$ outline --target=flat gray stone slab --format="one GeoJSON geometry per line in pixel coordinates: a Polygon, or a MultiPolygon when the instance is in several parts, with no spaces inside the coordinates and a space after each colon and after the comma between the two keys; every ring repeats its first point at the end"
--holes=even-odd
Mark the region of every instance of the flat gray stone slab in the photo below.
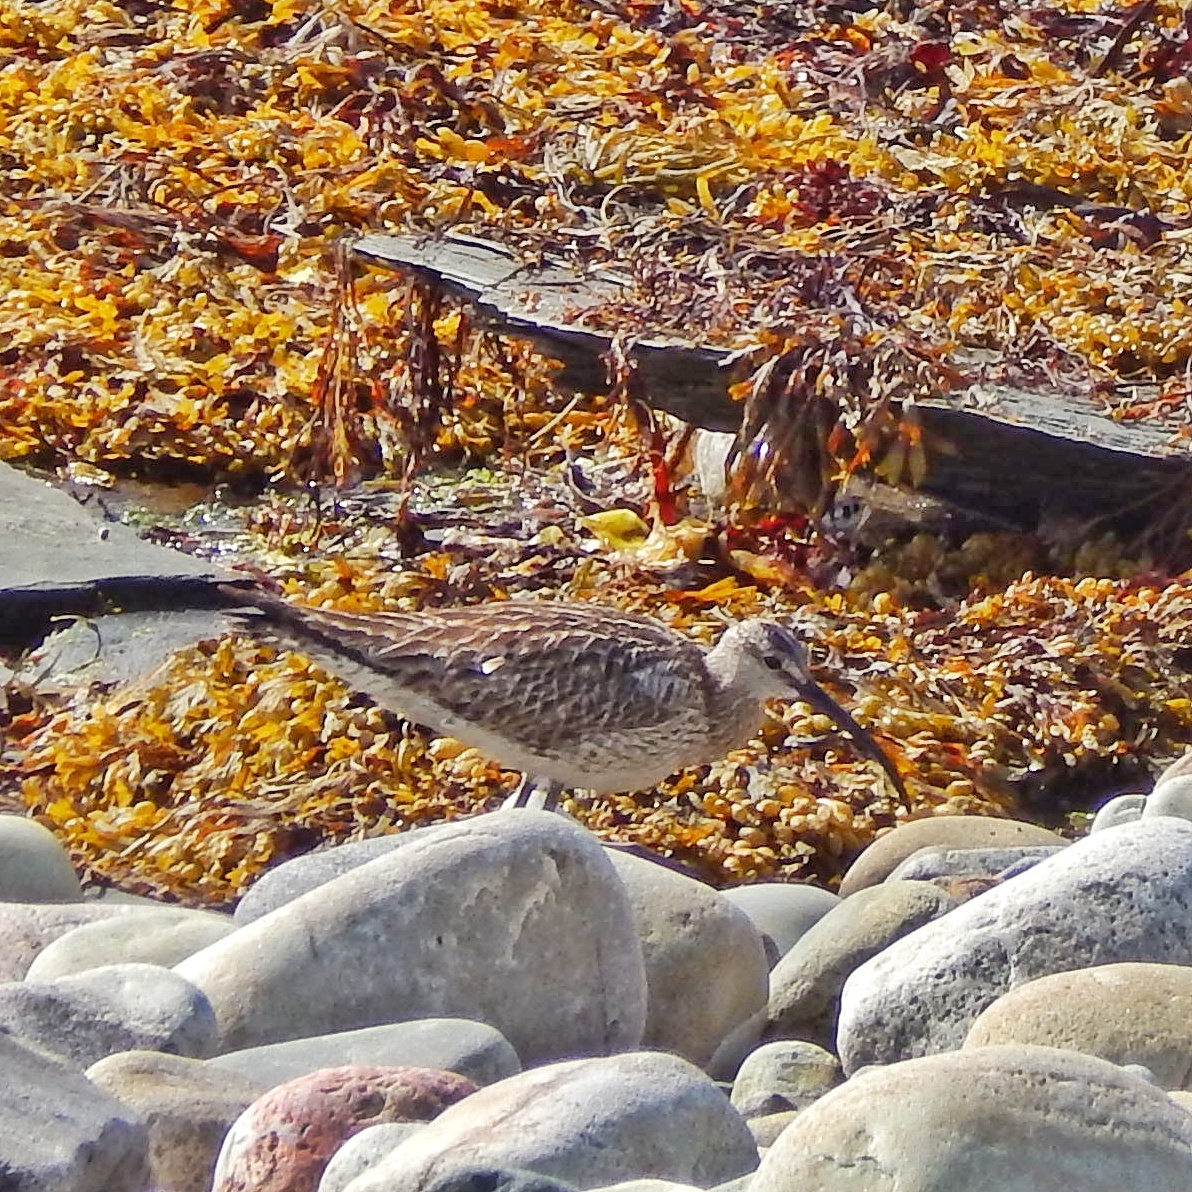
{"type": "Polygon", "coordinates": [[[106,582],[146,579],[226,579],[229,575],[208,562],[143,540],[131,528],[96,516],[65,492],[9,466],[0,463],[0,607],[7,595],[84,590],[106,582]]]}
{"type": "Polygon", "coordinates": [[[130,681],[159,667],[174,651],[208,638],[215,638],[238,627],[236,622],[214,610],[195,609],[169,612],[140,611],[89,618],[82,617],[54,633],[26,658],[18,673],[23,680],[42,691],[97,683],[112,684],[130,681]]]}

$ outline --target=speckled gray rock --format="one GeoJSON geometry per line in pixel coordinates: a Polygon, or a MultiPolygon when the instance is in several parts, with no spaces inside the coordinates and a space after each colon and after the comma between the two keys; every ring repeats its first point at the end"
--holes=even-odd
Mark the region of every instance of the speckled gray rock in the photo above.
{"type": "Polygon", "coordinates": [[[977,1017],[965,1041],[965,1047],[1007,1043],[1035,1044],[1076,1050],[1121,1065],[1143,1065],[1164,1089],[1192,1089],[1192,967],[1149,963],[1120,963],[1058,973],[1019,985],[996,1000],[977,1017]]]}
{"type": "Polygon", "coordinates": [[[1118,1192],[1135,1187],[1153,1192],[1186,1192],[1192,1185],[1192,1119],[1155,1087],[1105,1062],[1073,1052],[1036,1047],[991,1047],[926,1057],[866,1072],[830,1093],[802,1113],[773,1143],[751,1184],[751,1192],[1054,1192],[1118,1192]]]}
{"type": "Polygon", "coordinates": [[[0,818],[0,901],[32,903],[68,903],[82,901],[82,889],[66,851],[51,831],[36,821],[23,816],[2,814],[0,818]]]}
{"type": "Polygon", "coordinates": [[[761,1046],[745,1058],[733,1084],[731,1102],[742,1115],[749,1118],[805,1108],[841,1081],[842,1075],[839,1063],[833,1054],[814,1044],[797,1040],[779,1040],[761,1046]]]}
{"type": "Polygon", "coordinates": [[[652,1177],[707,1187],[752,1170],[757,1161],[756,1148],[745,1123],[716,1085],[691,1064],[660,1052],[636,1052],[600,1059],[574,1061],[537,1068],[482,1090],[448,1109],[369,1172],[352,1181],[347,1192],[384,1192],[399,1187],[408,1192],[424,1192],[446,1165],[527,1169],[589,1189],[630,1179],[652,1177]]]}
{"type": "Polygon", "coordinates": [[[79,1070],[41,1051],[28,1048],[0,1033],[0,1186],[15,1192],[140,1192],[148,1176],[146,1129],[133,1112],[84,1077],[79,1070]]]}
{"type": "Polygon", "coordinates": [[[234,917],[238,927],[247,924],[326,883],[391,852],[417,838],[422,828],[404,832],[352,841],[304,854],[290,859],[264,873],[248,889],[235,908],[234,917]]]}
{"type": "Polygon", "coordinates": [[[34,959],[27,972],[27,979],[38,981],[50,980],[110,964],[143,963],[169,967],[231,933],[234,926],[230,916],[178,907],[136,908],[126,915],[111,917],[77,927],[49,943],[34,959]]]}
{"type": "Polygon", "coordinates": [[[443,1018],[397,1023],[294,1040],[226,1053],[210,1059],[212,1065],[232,1069],[276,1085],[324,1068],[355,1064],[415,1067],[454,1072],[482,1085],[506,1078],[522,1070],[516,1052],[500,1032],[486,1024],[461,1019],[443,1018]]]}
{"type": "Polygon", "coordinates": [[[425,1126],[424,1122],[385,1122],[368,1127],[347,1139],[329,1161],[319,1181],[318,1192],[343,1192],[356,1177],[374,1167],[401,1144],[425,1126]]]}
{"type": "Polygon", "coordinates": [[[626,853],[610,852],[609,857],[629,894],[645,964],[648,993],[647,1014],[642,1046],[674,1053],[697,1064],[706,1064],[725,1035],[766,1005],[769,967],[761,934],[743,911],[707,886],[659,864],[626,853]]]}
{"type": "Polygon", "coordinates": [[[931,881],[946,886],[950,878],[973,878],[1000,881],[1024,871],[1040,861],[1060,851],[1061,845],[958,849],[934,846],[918,850],[899,864],[888,877],[886,881],[905,880],[931,881]]]}
{"type": "Polygon", "coordinates": [[[239,1073],[214,1068],[204,1061],[149,1051],[128,1051],[109,1056],[87,1070],[88,1079],[134,1111],[148,1130],[151,1185],[155,1192],[208,1192],[220,1146],[231,1125],[268,1086],[239,1073]]]}
{"type": "Polygon", "coordinates": [[[922,848],[936,846],[960,848],[1012,847],[1042,845],[1067,845],[1067,841],[1055,833],[1026,822],[978,816],[933,816],[904,823],[878,838],[865,849],[849,868],[841,882],[840,895],[846,898],[860,890],[881,882],[905,859],[922,848]]]}
{"type": "Polygon", "coordinates": [[[833,1050],[841,989],[853,970],[903,936],[951,911],[956,902],[930,882],[886,882],[860,891],[844,901],[810,929],[770,974],[770,993],[764,1039],[794,1038],[807,1040],[833,1050]]]}
{"type": "Polygon", "coordinates": [[[799,938],[842,900],[832,892],[804,883],[767,882],[740,886],[723,891],[723,895],[744,911],[762,933],[772,941],[778,957],[785,955],[799,938]]]}
{"type": "Polygon", "coordinates": [[[644,1025],[646,1000],[644,967],[628,897],[603,849],[584,828],[554,813],[519,810],[499,812],[422,831],[414,841],[353,870],[249,924],[177,966],[177,971],[207,993],[219,1019],[224,1050],[400,1020],[452,1015],[487,1022],[501,1031],[527,1065],[564,1055],[609,1053],[638,1045],[644,1025]]]}
{"type": "Polygon", "coordinates": [[[857,969],[844,985],[839,1022],[838,1050],[847,1073],[869,1063],[885,1063],[960,1046],[978,1014],[1009,989],[1050,973],[1125,961],[1192,965],[1192,822],[1162,817],[1123,825],[1090,836],[895,943],[857,969]]]}
{"type": "Polygon", "coordinates": [[[213,1010],[201,991],[171,970],[156,966],[132,964],[105,966],[50,982],[14,982],[0,985],[0,1030],[84,1068],[115,1052],[144,1049],[202,1058],[213,1053],[218,1035],[213,1010]]]}
{"type": "Polygon", "coordinates": [[[1176,777],[1161,780],[1146,799],[1141,814],[1144,819],[1160,816],[1172,816],[1192,821],[1192,775],[1182,774],[1176,777]]]}
{"type": "Polygon", "coordinates": [[[1108,828],[1135,821],[1141,818],[1147,796],[1141,794],[1124,794],[1110,799],[1098,810],[1089,827],[1089,833],[1103,831],[1108,828]]]}
{"type": "Polygon", "coordinates": [[[81,925],[131,913],[132,905],[105,902],[64,904],[0,903],[0,981],[18,981],[24,978],[35,957],[54,940],[81,925]]]}

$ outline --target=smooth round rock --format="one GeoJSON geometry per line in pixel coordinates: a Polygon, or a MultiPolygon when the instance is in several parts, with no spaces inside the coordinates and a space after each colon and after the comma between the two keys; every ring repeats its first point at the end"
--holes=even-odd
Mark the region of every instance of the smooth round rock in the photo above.
{"type": "Polygon", "coordinates": [[[948,890],[950,880],[957,878],[987,880],[991,883],[1004,880],[1026,870],[1045,858],[1061,850],[1059,845],[957,849],[937,846],[921,849],[902,861],[891,873],[885,881],[912,880],[935,882],[948,890]]]}
{"type": "Polygon", "coordinates": [[[244,1112],[229,1129],[216,1164],[211,1192],[314,1192],[332,1154],[356,1132],[371,1125],[404,1121],[428,1122],[450,1105],[475,1091],[474,1084],[455,1074],[422,1069],[352,1066],[318,1071],[267,1091],[244,1112]]]}
{"type": "Polygon", "coordinates": [[[151,965],[128,964],[101,967],[50,982],[16,982],[0,985],[0,1029],[84,1068],[115,1052],[144,1049],[200,1058],[212,1054],[217,1046],[217,1027],[214,1013],[203,992],[170,969],[151,965]]]}
{"type": "Polygon", "coordinates": [[[110,964],[141,963],[169,967],[230,934],[234,926],[230,916],[183,908],[161,906],[154,908],[139,908],[126,915],[103,919],[77,927],[49,943],[34,959],[25,976],[30,980],[50,980],[110,964]]]}
{"type": "Polygon", "coordinates": [[[837,1043],[846,1074],[868,1063],[884,1063],[959,1047],[979,1013],[1009,989],[1052,973],[1128,961],[1191,965],[1192,956],[1192,823],[1169,817],[1142,820],[1093,834],[887,947],[852,973],[842,992],[837,1043]]]}
{"type": "Polygon", "coordinates": [[[502,1032],[525,1063],[540,1063],[562,1055],[603,1054],[638,1045],[645,1022],[646,980],[632,909],[621,881],[595,838],[580,826],[554,813],[512,809],[420,831],[416,839],[293,900],[178,965],[176,971],[206,991],[219,1018],[224,1050],[397,1021],[431,1017],[464,1017],[488,1023],[502,1032]]]}
{"type": "Polygon", "coordinates": [[[0,901],[24,903],[74,903],[83,900],[82,889],[66,850],[50,830],[35,820],[19,815],[0,814],[0,901]]]}
{"type": "Polygon", "coordinates": [[[495,1028],[471,1020],[440,1018],[397,1023],[282,1042],[222,1054],[209,1060],[212,1065],[237,1070],[274,1086],[324,1068],[367,1063],[392,1067],[410,1067],[449,1071],[465,1077],[478,1085],[489,1084],[520,1072],[520,1062],[510,1043],[495,1028]]]}
{"type": "Polygon", "coordinates": [[[147,1131],[134,1112],[84,1077],[76,1068],[40,1050],[27,1048],[0,1032],[0,1186],[18,1192],[139,1192],[148,1178],[147,1131]]]}
{"type": "Polygon", "coordinates": [[[232,1124],[266,1088],[243,1074],[215,1069],[204,1061],[149,1051],[128,1051],[109,1056],[88,1068],[86,1077],[135,1113],[148,1129],[150,1186],[160,1192],[209,1192],[220,1147],[232,1124]]]}
{"type": "MultiPolygon", "coordinates": [[[[487,1167],[476,1167],[448,1163],[429,1175],[420,1192],[577,1192],[574,1186],[561,1180],[524,1169],[506,1169],[487,1167]]],[[[353,1192],[359,1183],[353,1181],[344,1192],[353,1192]]]]}
{"type": "Polygon", "coordinates": [[[352,841],[306,853],[287,860],[262,874],[249,888],[236,905],[234,916],[237,927],[252,922],[307,893],[414,840],[422,829],[412,829],[404,832],[352,841]]]}
{"type": "Polygon", "coordinates": [[[1168,782],[1185,776],[1192,775],[1192,748],[1187,748],[1183,754],[1164,769],[1156,780],[1154,786],[1156,788],[1168,782]]]}
{"type": "Polygon", "coordinates": [[[842,900],[836,894],[806,883],[765,882],[739,886],[722,891],[722,895],[745,912],[763,935],[772,941],[779,958],[787,953],[799,938],[842,900]]]}
{"type": "Polygon", "coordinates": [[[1192,1089],[1192,967],[1145,963],[1120,963],[1052,974],[1013,988],[985,1009],[972,1025],[964,1044],[965,1048],[1008,1043],[1033,1044],[1070,1049],[1093,1055],[1119,1065],[1142,1065],[1164,1089],[1192,1089]]]}
{"type": "Polygon", "coordinates": [[[1192,1184],[1192,1117],[1173,1104],[1161,1090],[1099,1059],[1052,1048],[1005,1046],[946,1053],[873,1069],[835,1089],[799,1115],[773,1142],[750,1186],[751,1192],[1020,1192],[1122,1192],[1133,1187],[1154,1192],[1185,1192],[1192,1184]]]}
{"type": "Polygon", "coordinates": [[[599,1059],[580,1060],[536,1068],[482,1090],[451,1108],[350,1185],[350,1192],[382,1192],[399,1187],[406,1192],[422,1192],[434,1186],[435,1175],[452,1166],[530,1170],[586,1188],[649,1177],[707,1187],[753,1170],[758,1153],[744,1121],[716,1085],[696,1067],[676,1057],[656,1052],[635,1052],[599,1059]]]}
{"type": "Polygon", "coordinates": [[[131,913],[134,907],[105,901],[67,904],[0,902],[0,981],[18,981],[23,979],[36,956],[54,940],[82,925],[131,913]]]}
{"type": "Polygon", "coordinates": [[[1124,794],[1110,799],[1098,810],[1089,827],[1089,834],[1138,820],[1142,815],[1147,796],[1142,794],[1124,794]]]}
{"type": "Polygon", "coordinates": [[[851,865],[841,881],[840,895],[845,898],[882,881],[905,859],[922,848],[937,846],[952,848],[1014,847],[1040,845],[1067,845],[1067,841],[1055,833],[1026,822],[980,816],[953,816],[941,815],[906,822],[874,840],[851,865]]]}
{"type": "Polygon", "coordinates": [[[829,912],[802,937],[771,972],[766,1026],[762,1036],[767,1039],[803,1039],[833,1050],[841,991],[847,978],[861,964],[882,951],[894,941],[954,909],[956,902],[935,885],[925,882],[889,881],[859,891],[829,912]]]}
{"type": "Polygon", "coordinates": [[[317,1192],[343,1192],[356,1177],[374,1167],[385,1157],[424,1126],[424,1122],[385,1122],[366,1127],[349,1137],[331,1156],[319,1180],[317,1192]]]}
{"type": "Polygon", "coordinates": [[[1183,774],[1158,783],[1145,801],[1141,814],[1143,818],[1170,816],[1192,821],[1192,775],[1183,774]]]}
{"type": "Polygon", "coordinates": [[[787,1110],[748,1119],[748,1124],[760,1153],[764,1155],[764,1151],[774,1144],[778,1137],[798,1116],[799,1111],[787,1110]]]}
{"type": "Polygon", "coordinates": [[[744,1117],[751,1118],[805,1108],[840,1082],[842,1078],[839,1062],[833,1054],[814,1044],[796,1040],[778,1040],[759,1047],[744,1060],[733,1084],[731,1102],[744,1117]]]}
{"type": "Polygon", "coordinates": [[[762,937],[749,916],[710,887],[647,859],[612,851],[608,854],[628,893],[632,905],[645,964],[648,998],[642,1046],[674,1053],[701,1066],[707,1063],[726,1034],[767,1005],[769,967],[762,937]]]}

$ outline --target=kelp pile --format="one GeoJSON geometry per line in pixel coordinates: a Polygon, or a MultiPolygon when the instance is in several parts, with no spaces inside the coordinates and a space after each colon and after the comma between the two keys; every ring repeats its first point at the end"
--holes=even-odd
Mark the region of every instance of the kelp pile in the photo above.
{"type": "MultiPolygon", "coordinates": [[[[590,315],[628,336],[672,328],[707,342],[758,347],[782,377],[780,406],[822,401],[839,420],[832,460],[855,468],[893,445],[900,474],[915,477],[913,400],[977,375],[1071,386],[1122,418],[1153,418],[1184,434],[1192,322],[1183,293],[1192,270],[1186,161],[1192,118],[1188,16],[1180,3],[1003,3],[740,6],[722,3],[552,3],[494,0],[320,4],[313,0],[5,2],[0,8],[0,167],[0,327],[4,338],[0,452],[9,457],[306,478],[338,429],[326,415],[328,389],[369,426],[374,450],[364,470],[389,469],[408,435],[408,305],[403,287],[374,276],[356,278],[345,298],[342,243],[360,230],[473,228],[534,254],[618,267],[632,282],[623,304],[590,315]]],[[[551,402],[539,380],[528,403],[507,368],[464,351],[454,401],[435,407],[439,447],[482,454],[503,442],[505,412],[551,402]]],[[[445,346],[461,335],[458,324],[437,328],[445,346]]]]}
{"type": "MultiPolygon", "coordinates": [[[[714,765],[681,772],[653,790],[597,799],[575,793],[566,809],[607,837],[646,845],[718,883],[764,878],[832,880],[876,832],[910,815],[972,813],[1029,815],[1062,826],[1067,809],[1088,807],[1107,791],[1147,786],[1147,772],[1192,737],[1192,583],[1145,576],[1113,580],[1022,577],[1008,585],[988,582],[991,564],[1014,555],[1015,543],[970,540],[958,551],[909,542],[869,567],[893,566],[902,579],[876,594],[862,586],[828,591],[810,580],[792,528],[784,568],[773,551],[747,559],[744,539],[732,538],[719,564],[710,526],[690,519],[670,530],[653,529],[629,506],[589,514],[551,498],[562,486],[506,475],[417,493],[411,512],[426,541],[401,561],[393,555],[392,494],[347,495],[337,516],[280,501],[248,511],[240,551],[281,577],[293,598],[358,611],[517,599],[586,599],[648,613],[709,644],[730,618],[772,614],[792,623],[808,642],[818,678],[874,733],[905,779],[910,799],[905,804],[830,722],[803,705],[777,705],[757,741],[714,765]],[[972,593],[959,601],[931,597],[945,581],[972,593]]],[[[38,709],[9,722],[8,787],[61,835],[90,874],[132,888],[218,903],[227,900],[276,860],[321,841],[348,839],[478,812],[510,794],[518,778],[456,742],[426,734],[352,693],[297,653],[282,653],[227,623],[144,678],[103,693],[83,692],[60,710],[38,709]]],[[[613,474],[608,489],[646,498],[646,489],[613,474]]]]}
{"type": "MultiPolygon", "coordinates": [[[[362,609],[561,595],[647,610],[708,641],[729,617],[767,611],[793,619],[815,644],[821,676],[890,750],[913,796],[903,807],[806,708],[789,708],[748,751],[639,795],[571,804],[595,828],[679,856],[717,880],[833,875],[877,830],[907,815],[950,810],[1049,813],[1145,775],[1192,738],[1188,583],[1106,550],[1072,550],[1049,578],[1047,552],[1011,533],[950,543],[923,535],[845,566],[810,520],[759,517],[745,529],[686,517],[677,451],[621,402],[559,392],[547,363],[523,345],[484,334],[422,286],[353,265],[347,246],[363,230],[463,231],[626,280],[619,302],[576,315],[626,341],[663,332],[740,351],[749,360],[738,492],[765,492],[768,474],[798,475],[797,504],[820,511],[851,470],[915,482],[923,468],[917,401],[979,380],[1063,390],[1122,420],[1146,420],[1182,442],[1192,426],[1192,199],[1190,178],[1192,19],[1177,0],[758,5],[702,0],[274,0],[0,0],[0,455],[102,483],[121,472],[275,483],[402,481],[405,493],[380,512],[352,490],[315,509],[276,493],[249,510],[235,550],[286,583],[294,597],[362,609]],[[499,511],[453,486],[454,515],[435,524],[419,509],[418,470],[484,461],[522,489],[520,506],[499,511]]],[[[180,653],[135,685],[5,714],[5,785],[56,828],[92,874],[181,896],[224,901],[276,857],[309,844],[473,811],[508,793],[514,777],[363,704],[301,659],[225,634],[180,653]]],[[[181,528],[171,540],[202,549],[204,535],[181,528]]]]}

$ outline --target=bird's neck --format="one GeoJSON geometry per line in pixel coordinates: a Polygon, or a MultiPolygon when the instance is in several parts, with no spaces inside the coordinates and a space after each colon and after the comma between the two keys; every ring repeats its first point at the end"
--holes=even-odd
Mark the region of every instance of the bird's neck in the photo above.
{"type": "Polygon", "coordinates": [[[715,738],[713,747],[720,750],[719,756],[741,746],[755,735],[765,718],[761,699],[745,674],[739,650],[722,648],[720,643],[707,654],[706,667],[711,683],[708,700],[710,727],[715,738]]]}

